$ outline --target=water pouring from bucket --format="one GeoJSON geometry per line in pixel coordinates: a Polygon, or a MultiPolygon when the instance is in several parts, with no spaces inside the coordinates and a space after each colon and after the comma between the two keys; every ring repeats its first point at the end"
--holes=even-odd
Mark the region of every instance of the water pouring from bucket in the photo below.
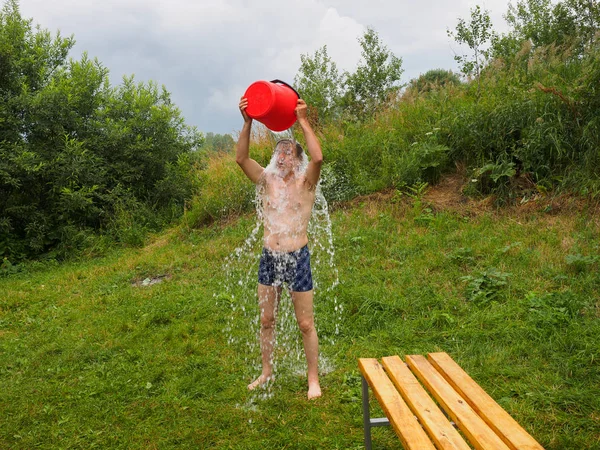
{"type": "MultiPolygon", "coordinates": [[[[292,139],[280,139],[276,143],[270,163],[265,168],[250,156],[251,119],[249,114],[252,92],[241,98],[239,106],[244,122],[236,147],[236,162],[244,173],[256,186],[257,225],[251,234],[248,249],[255,243],[259,245],[259,229],[263,230],[262,248],[259,254],[250,255],[248,263],[240,265],[242,270],[254,272],[252,278],[231,277],[237,282],[223,290],[223,301],[229,302],[234,312],[244,314],[248,309],[239,298],[249,298],[259,310],[252,308],[258,320],[247,321],[259,326],[258,335],[261,372],[247,387],[251,393],[258,388],[267,388],[274,379],[278,357],[278,335],[285,340],[295,337],[301,337],[304,356],[305,361],[308,386],[307,396],[309,400],[322,396],[319,381],[319,341],[316,329],[313,297],[318,288],[316,272],[314,278],[311,260],[318,266],[322,247],[311,234],[313,219],[322,219],[317,211],[326,208],[326,202],[322,202],[319,185],[323,156],[319,139],[310,125],[307,114],[308,105],[295,94],[291,96],[287,87],[283,99],[289,101],[289,121],[282,120],[284,102],[271,92],[274,83],[260,86],[257,90],[267,97],[260,120],[272,129],[283,130],[292,126],[296,119],[302,132],[310,160],[301,145],[292,139]],[[277,333],[286,309],[288,303],[289,318],[295,317],[295,334],[289,328],[282,334],[277,333]],[[258,293],[249,296],[246,286],[258,293]],[[290,302],[280,300],[288,297],[290,302]]],[[[237,261],[243,262],[246,252],[242,249],[235,251],[227,270],[237,267],[237,261]]],[[[233,323],[226,329],[232,333],[230,342],[235,342],[239,327],[233,323]]],[[[320,291],[319,303],[329,292],[320,291]]],[[[330,243],[331,232],[324,235],[330,243]]],[[[289,355],[289,349],[285,347],[284,354],[289,355]]]]}
{"type": "Polygon", "coordinates": [[[276,132],[280,132],[289,129],[296,121],[295,109],[300,96],[296,90],[288,84],[280,80],[264,81],[260,80],[253,83],[248,87],[244,95],[248,102],[248,106],[246,110],[248,116],[262,123],[270,130],[276,132]]]}

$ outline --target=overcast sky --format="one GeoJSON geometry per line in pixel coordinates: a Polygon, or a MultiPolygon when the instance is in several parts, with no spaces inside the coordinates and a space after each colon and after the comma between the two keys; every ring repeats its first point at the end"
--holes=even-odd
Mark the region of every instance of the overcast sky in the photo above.
{"type": "Polygon", "coordinates": [[[454,29],[459,17],[469,19],[471,8],[478,4],[489,11],[495,31],[504,32],[507,27],[503,17],[508,8],[509,0],[466,1],[428,0],[195,0],[20,0],[21,14],[54,33],[59,29],[63,36],[74,35],[76,42],[70,56],[78,60],[85,50],[110,70],[111,85],[120,83],[124,75],[134,75],[137,81],[153,80],[165,86],[189,123],[204,132],[237,133],[242,125],[237,105],[240,97],[252,82],[277,78],[292,83],[300,65],[300,54],[312,54],[323,45],[327,45],[329,54],[340,70],[354,71],[360,59],[359,39],[368,26],[375,29],[383,43],[397,56],[403,59],[403,83],[431,69],[438,68],[458,70],[452,56],[461,50],[446,34],[447,28],[454,29]]]}

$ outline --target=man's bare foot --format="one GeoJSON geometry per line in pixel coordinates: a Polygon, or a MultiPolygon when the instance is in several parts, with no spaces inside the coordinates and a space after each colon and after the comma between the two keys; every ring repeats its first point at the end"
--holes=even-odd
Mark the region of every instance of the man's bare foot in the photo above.
{"type": "Polygon", "coordinates": [[[247,388],[251,391],[252,390],[265,384],[273,379],[274,378],[270,375],[261,374],[256,380],[249,384],[247,388]]]}
{"type": "Polygon", "coordinates": [[[321,389],[319,384],[318,381],[317,382],[309,383],[308,396],[309,400],[321,397],[322,393],[321,394],[321,389]]]}

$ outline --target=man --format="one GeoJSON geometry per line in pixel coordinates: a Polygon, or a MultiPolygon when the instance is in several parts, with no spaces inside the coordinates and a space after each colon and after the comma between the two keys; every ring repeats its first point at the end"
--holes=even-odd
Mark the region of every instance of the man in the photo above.
{"type": "Polygon", "coordinates": [[[302,129],[311,159],[305,169],[302,163],[305,157],[301,146],[291,140],[281,140],[276,146],[272,162],[266,169],[249,157],[249,148],[252,120],[245,111],[248,105],[247,98],[242,98],[239,104],[244,123],[237,145],[236,161],[248,178],[258,185],[262,204],[262,218],[264,226],[264,245],[259,268],[258,298],[260,309],[260,340],[262,359],[262,374],[247,387],[252,390],[268,382],[273,376],[273,350],[276,312],[283,285],[287,284],[292,300],[297,321],[301,331],[308,369],[308,399],[322,396],[318,375],[318,339],[314,325],[313,306],[313,287],[308,242],[307,229],[313,206],[322,163],[322,153],[320,144],[307,119],[307,104],[299,98],[295,111],[298,123],[302,129]]]}

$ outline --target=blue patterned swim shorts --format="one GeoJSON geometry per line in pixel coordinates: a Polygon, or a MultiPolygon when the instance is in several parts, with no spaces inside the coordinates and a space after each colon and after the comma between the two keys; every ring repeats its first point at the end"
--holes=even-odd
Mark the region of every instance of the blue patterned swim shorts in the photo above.
{"type": "Polygon", "coordinates": [[[313,289],[313,285],[312,274],[310,264],[310,255],[307,244],[300,249],[293,252],[278,252],[263,248],[262,254],[260,259],[258,275],[258,282],[263,285],[270,286],[282,286],[285,282],[291,291],[296,292],[306,292],[313,289]]]}

